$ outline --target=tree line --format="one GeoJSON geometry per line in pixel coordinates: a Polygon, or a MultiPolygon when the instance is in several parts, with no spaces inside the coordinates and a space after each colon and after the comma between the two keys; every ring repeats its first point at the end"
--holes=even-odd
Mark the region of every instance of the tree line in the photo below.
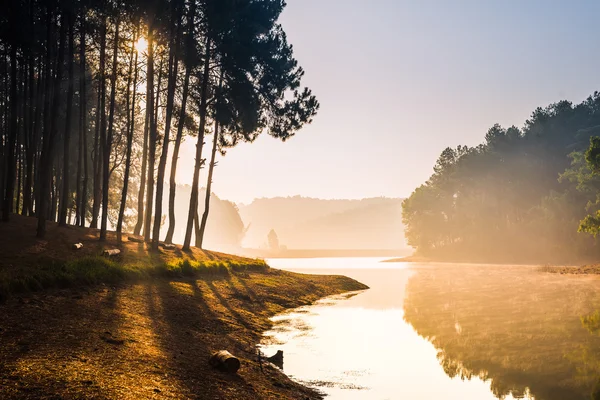
{"type": "Polygon", "coordinates": [[[100,240],[105,240],[109,223],[115,227],[119,241],[124,231],[140,234],[157,249],[160,241],[172,243],[176,222],[185,225],[184,249],[190,249],[193,233],[196,246],[201,248],[209,212],[211,188],[216,155],[241,142],[252,142],[262,132],[285,141],[311,121],[320,106],[308,88],[300,87],[304,71],[299,65],[278,19],[286,3],[282,0],[9,0],[0,17],[0,205],[3,220],[8,221],[13,213],[38,217],[37,237],[45,237],[47,221],[100,228],[100,240]],[[186,137],[197,142],[187,221],[175,221],[176,177],[180,147],[186,137]],[[208,161],[208,180],[203,214],[198,216],[200,171],[208,161]],[[168,226],[163,238],[160,231],[168,211],[168,226]],[[163,209],[163,197],[168,190],[168,210],[163,209]],[[204,149],[207,138],[212,141],[208,150],[204,149]],[[167,165],[170,171],[166,188],[167,165]]]}
{"type": "Polygon", "coordinates": [[[461,146],[444,149],[436,162],[432,176],[403,202],[403,215],[408,243],[420,254],[440,258],[491,261],[526,262],[577,262],[597,259],[600,249],[595,237],[600,230],[600,138],[600,93],[596,92],[578,105],[564,100],[535,110],[521,129],[514,126],[505,128],[495,123],[485,135],[485,142],[475,147],[461,146]]]}

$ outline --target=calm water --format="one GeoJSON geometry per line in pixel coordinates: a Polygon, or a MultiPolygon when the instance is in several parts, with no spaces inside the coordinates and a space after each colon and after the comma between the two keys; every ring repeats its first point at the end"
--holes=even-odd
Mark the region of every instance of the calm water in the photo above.
{"type": "MultiPolygon", "coordinates": [[[[344,274],[371,286],[366,291],[325,299],[312,306],[300,308],[274,317],[274,329],[266,333],[263,343],[263,352],[269,356],[280,349],[284,351],[284,371],[294,379],[316,388],[334,399],[451,399],[471,400],[527,398],[536,400],[574,398],[581,392],[589,396],[589,384],[577,379],[577,388],[570,388],[570,380],[556,388],[538,386],[540,396],[529,389],[528,378],[538,385],[546,378],[554,384],[559,381],[551,376],[532,376],[528,368],[534,371],[544,365],[544,359],[530,365],[532,357],[524,353],[535,343],[546,344],[536,339],[534,331],[525,339],[509,337],[515,330],[509,322],[500,320],[506,315],[514,321],[518,321],[520,305],[513,302],[495,273],[506,275],[505,270],[483,266],[474,267],[462,266],[455,270],[422,264],[380,263],[381,259],[358,258],[330,259],[273,259],[268,262],[273,267],[299,272],[322,274],[344,274]],[[464,294],[471,290],[460,290],[460,285],[476,284],[477,288],[485,287],[489,283],[485,292],[486,298],[497,292],[500,299],[507,299],[506,309],[498,309],[496,318],[494,309],[478,312],[481,299],[464,294]],[[482,336],[485,350],[470,352],[478,348],[474,340],[482,336]],[[521,339],[524,347],[504,354],[504,349],[512,348],[521,339]],[[487,360],[484,353],[489,349],[499,360],[487,360]],[[498,350],[494,350],[495,335],[498,335],[498,350]],[[431,283],[436,285],[424,290],[420,289],[431,283]],[[445,286],[455,278],[459,283],[445,286]],[[510,333],[499,332],[510,326],[510,333]],[[497,319],[499,328],[492,328],[497,319]],[[454,307],[462,301],[460,309],[454,307]]],[[[596,339],[580,326],[578,309],[573,309],[573,320],[568,322],[583,341],[596,339]]],[[[571,350],[555,350],[556,346],[545,346],[558,353],[558,362],[567,366],[569,371],[576,370],[565,358],[571,350]]],[[[519,275],[519,283],[533,271],[532,267],[516,267],[508,270],[519,275]]],[[[591,290],[598,290],[598,279],[581,283],[591,290]]],[[[525,319],[531,321],[531,311],[523,309],[525,319]]],[[[566,371],[549,371],[560,378],[566,371]]],[[[563,313],[555,319],[565,320],[563,313]]],[[[564,326],[556,329],[564,334],[564,326]]],[[[587,306],[591,312],[593,305],[588,302],[587,306]]],[[[505,300],[493,300],[497,305],[505,300]]],[[[547,313],[539,312],[547,318],[547,313]]]]}

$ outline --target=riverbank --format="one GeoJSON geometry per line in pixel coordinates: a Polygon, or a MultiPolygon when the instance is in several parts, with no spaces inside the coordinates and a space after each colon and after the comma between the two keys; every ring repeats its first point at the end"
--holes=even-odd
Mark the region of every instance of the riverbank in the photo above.
{"type": "Polygon", "coordinates": [[[162,247],[157,251],[149,251],[149,247],[144,243],[141,237],[124,234],[121,243],[117,239],[115,232],[108,231],[106,241],[99,242],[99,229],[84,228],[72,226],[60,227],[54,222],[47,222],[47,236],[42,240],[35,238],[37,219],[12,214],[11,221],[0,223],[0,300],[16,294],[55,288],[64,288],[103,283],[133,282],[161,277],[171,278],[185,276],[224,275],[232,271],[242,272],[248,270],[261,271],[269,269],[263,259],[252,259],[194,248],[184,253],[179,245],[171,248],[162,247]],[[119,250],[119,255],[108,257],[102,255],[105,250],[119,250]],[[74,248],[75,243],[83,246],[78,249],[74,248]]]}
{"type": "Polygon", "coordinates": [[[93,229],[49,227],[48,241],[31,239],[34,231],[22,227],[19,223],[30,223],[29,218],[15,218],[12,223],[0,224],[0,238],[3,243],[1,265],[5,282],[15,282],[14,277],[40,277],[33,273],[47,261],[52,261],[43,276],[48,280],[37,283],[49,285],[34,291],[12,291],[0,308],[0,398],[118,398],[123,399],[156,398],[243,399],[274,398],[309,399],[320,398],[318,393],[293,382],[279,370],[257,360],[256,347],[263,332],[271,327],[270,317],[286,309],[309,304],[322,297],[367,288],[353,279],[340,276],[317,276],[291,273],[273,269],[254,260],[197,250],[187,253],[178,249],[150,253],[142,243],[125,243],[121,245],[122,254],[107,265],[93,266],[97,271],[88,278],[98,279],[84,286],[73,269],[83,259],[103,259],[97,255],[103,247],[118,246],[111,235],[107,244],[98,244],[93,229]],[[235,376],[220,372],[208,366],[208,358],[212,351],[226,349],[241,359],[242,367],[235,376]],[[78,278],[67,282],[54,282],[49,277],[56,276],[56,269],[78,278]],[[82,239],[85,251],[69,249],[75,236],[82,239]],[[22,230],[28,234],[19,248],[11,249],[22,230]]]}

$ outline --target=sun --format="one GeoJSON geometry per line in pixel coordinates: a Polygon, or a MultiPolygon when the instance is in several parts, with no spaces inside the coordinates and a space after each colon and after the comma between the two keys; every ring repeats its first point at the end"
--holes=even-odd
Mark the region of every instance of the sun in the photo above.
{"type": "Polygon", "coordinates": [[[148,43],[146,39],[144,37],[140,37],[135,44],[135,49],[136,49],[138,53],[142,53],[146,52],[148,47],[148,43]]]}

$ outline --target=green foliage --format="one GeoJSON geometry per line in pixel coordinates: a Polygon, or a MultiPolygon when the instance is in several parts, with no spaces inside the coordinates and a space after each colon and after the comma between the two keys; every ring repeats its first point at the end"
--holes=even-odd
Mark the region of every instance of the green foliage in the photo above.
{"type": "Polygon", "coordinates": [[[581,321],[583,326],[592,334],[600,334],[600,310],[596,310],[595,312],[587,316],[585,316],[581,317],[581,321]]]}
{"type": "Polygon", "coordinates": [[[600,172],[600,137],[590,137],[590,144],[589,148],[585,151],[585,159],[590,169],[595,173],[600,172]]]}
{"type": "Polygon", "coordinates": [[[62,288],[91,285],[102,283],[115,283],[150,278],[154,276],[174,277],[211,276],[226,276],[232,273],[257,272],[267,272],[269,267],[264,260],[257,259],[249,261],[224,260],[202,261],[180,260],[170,263],[159,262],[151,265],[141,263],[137,264],[129,264],[99,256],[89,256],[63,263],[51,260],[42,260],[36,268],[25,268],[10,271],[4,270],[0,271],[0,302],[15,293],[35,291],[50,288],[62,288]]]}
{"type": "Polygon", "coordinates": [[[593,171],[600,170],[600,138],[595,137],[600,133],[600,94],[596,92],[578,106],[562,101],[534,111],[521,130],[513,126],[507,129],[496,124],[487,131],[484,143],[476,147],[461,146],[443,149],[434,167],[432,176],[403,202],[403,218],[408,242],[419,254],[443,258],[465,258],[493,261],[539,262],[596,258],[599,252],[593,238],[577,232],[599,233],[600,226],[600,176],[593,171]]]}
{"type": "Polygon", "coordinates": [[[596,212],[595,214],[591,215],[587,215],[581,222],[578,229],[579,232],[583,232],[591,234],[595,237],[600,233],[600,212],[596,212]]]}
{"type": "Polygon", "coordinates": [[[235,272],[266,272],[269,268],[267,264],[262,260],[257,259],[250,263],[244,263],[237,261],[228,260],[212,261],[196,261],[185,259],[173,263],[162,265],[158,268],[158,272],[164,275],[173,277],[180,276],[225,276],[235,272]]]}

